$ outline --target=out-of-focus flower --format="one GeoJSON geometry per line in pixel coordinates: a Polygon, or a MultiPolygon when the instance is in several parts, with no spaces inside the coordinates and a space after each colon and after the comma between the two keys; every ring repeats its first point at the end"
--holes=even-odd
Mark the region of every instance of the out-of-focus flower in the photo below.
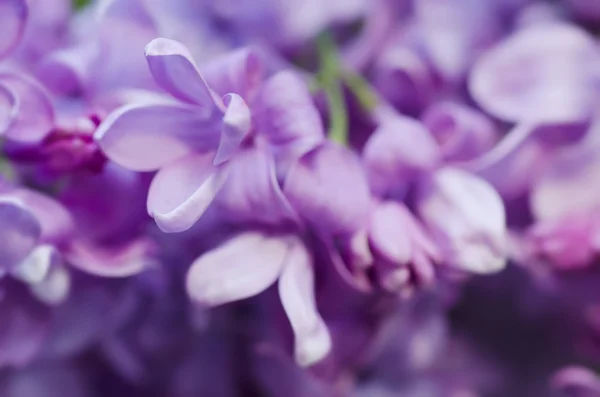
{"type": "Polygon", "coordinates": [[[305,366],[320,361],[330,350],[331,340],[326,326],[317,311],[314,293],[314,277],[310,252],[301,240],[292,235],[273,235],[257,232],[244,232],[232,238],[210,252],[197,259],[192,265],[187,277],[187,289],[192,299],[202,304],[213,306],[253,296],[265,290],[278,280],[279,296],[295,335],[295,356],[298,363],[305,366]]]}
{"type": "Polygon", "coordinates": [[[599,54],[597,46],[592,37],[583,30],[573,25],[561,23],[535,25],[524,28],[485,54],[478,60],[470,77],[469,83],[470,91],[477,102],[489,113],[501,119],[512,122],[549,123],[575,123],[589,120],[597,102],[596,93],[598,85],[597,67],[599,54]]]}
{"type": "MultiPolygon", "coordinates": [[[[438,143],[424,125],[416,120],[395,116],[386,118],[368,141],[363,154],[374,192],[384,197],[403,199],[412,192],[416,212],[423,221],[439,248],[442,261],[456,268],[476,273],[497,271],[503,268],[507,256],[506,245],[506,218],[504,205],[500,196],[493,187],[483,179],[463,169],[444,165],[441,154],[442,141],[438,143]],[[411,149],[406,142],[413,136],[418,139],[417,150],[411,149]]],[[[475,127],[479,133],[488,134],[489,124],[481,123],[475,127]]],[[[465,132],[475,136],[476,132],[465,132]]]]}

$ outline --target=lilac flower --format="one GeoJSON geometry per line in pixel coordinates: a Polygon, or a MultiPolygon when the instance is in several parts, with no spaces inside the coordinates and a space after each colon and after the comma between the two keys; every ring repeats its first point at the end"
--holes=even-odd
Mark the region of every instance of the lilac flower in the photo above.
{"type": "Polygon", "coordinates": [[[385,119],[366,145],[363,155],[374,184],[375,192],[383,196],[403,199],[407,192],[415,191],[415,210],[424,222],[440,249],[443,260],[451,266],[476,273],[499,271],[503,266],[507,255],[505,237],[506,227],[505,210],[501,197],[486,181],[460,168],[445,166],[441,163],[440,147],[424,126],[417,121],[397,116],[392,116],[385,119]],[[402,144],[403,140],[413,135],[420,138],[419,149],[428,155],[419,156],[402,144]]]}
{"type": "Polygon", "coordinates": [[[482,56],[475,65],[469,80],[469,88],[474,98],[484,109],[500,119],[513,122],[552,123],[569,123],[585,121],[591,116],[596,100],[597,75],[594,71],[598,61],[598,49],[592,37],[578,27],[564,23],[553,23],[536,25],[522,29],[482,56]]]}
{"type": "Polygon", "coordinates": [[[373,253],[376,257],[374,265],[379,281],[384,288],[393,292],[402,291],[406,294],[423,287],[429,286],[433,283],[435,276],[435,270],[434,263],[442,262],[439,250],[408,209],[404,205],[393,202],[384,202],[377,205],[372,214],[369,232],[369,242],[373,253]]]}
{"type": "Polygon", "coordinates": [[[30,291],[42,301],[51,304],[60,302],[64,300],[69,290],[69,275],[62,263],[60,255],[60,249],[73,231],[73,221],[69,212],[58,203],[48,197],[33,191],[4,186],[0,195],[3,205],[4,224],[10,224],[11,228],[6,227],[3,252],[4,257],[2,271],[3,277],[10,276],[25,283],[29,287],[30,291]]]}
{"type": "Polygon", "coordinates": [[[496,142],[498,132],[496,126],[485,114],[467,106],[456,103],[443,102],[434,104],[426,109],[421,119],[423,123],[435,138],[441,148],[445,161],[462,162],[473,159],[489,151],[496,142]]]}
{"type": "Polygon", "coordinates": [[[297,363],[306,366],[321,360],[329,352],[331,341],[327,328],[317,311],[314,294],[314,278],[310,253],[302,241],[292,235],[273,235],[257,232],[245,232],[233,237],[220,246],[197,259],[192,265],[187,277],[187,291],[194,300],[202,304],[213,306],[253,296],[265,290],[278,280],[278,289],[280,298],[295,335],[295,355],[297,363]]]}
{"type": "Polygon", "coordinates": [[[292,149],[298,157],[321,140],[322,128],[314,110],[309,103],[307,90],[293,73],[278,74],[268,81],[255,99],[261,83],[261,67],[259,61],[251,51],[243,49],[231,54],[213,66],[206,65],[207,81],[200,75],[187,50],[179,43],[164,39],[157,39],[148,45],[146,50],[150,69],[158,83],[180,101],[149,105],[134,105],[117,110],[99,127],[96,136],[105,153],[114,161],[130,169],[144,171],[160,169],[151,185],[148,200],[148,210],[163,230],[173,232],[185,230],[192,226],[218,194],[236,163],[235,158],[243,151],[242,142],[254,143],[259,150],[287,151],[292,149]],[[295,95],[286,94],[281,85],[284,80],[295,95]],[[280,97],[284,102],[273,102],[271,95],[280,97]],[[304,116],[304,124],[295,124],[304,116]],[[242,95],[227,92],[232,89],[242,95]],[[222,102],[217,95],[225,95],[222,102]],[[214,90],[209,86],[214,81],[214,90]],[[303,106],[292,106],[297,103],[303,106]]]}

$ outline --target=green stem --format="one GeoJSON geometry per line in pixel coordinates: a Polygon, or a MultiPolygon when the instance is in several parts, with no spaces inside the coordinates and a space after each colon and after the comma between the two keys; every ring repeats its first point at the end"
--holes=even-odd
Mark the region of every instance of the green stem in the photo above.
{"type": "Polygon", "coordinates": [[[343,74],[343,79],[349,89],[357,99],[364,110],[368,112],[374,110],[378,103],[377,95],[363,77],[357,74],[347,72],[343,74]]]}
{"type": "Polygon", "coordinates": [[[73,3],[73,8],[76,10],[82,9],[83,8],[90,3],[91,0],[73,0],[72,5],[73,3]]]}
{"type": "Polygon", "coordinates": [[[347,145],[348,141],[348,115],[344,96],[342,86],[339,80],[341,73],[338,56],[333,39],[330,34],[324,33],[317,39],[317,46],[320,63],[320,69],[317,78],[326,96],[329,113],[329,119],[330,125],[328,134],[331,139],[343,145],[347,145]]]}

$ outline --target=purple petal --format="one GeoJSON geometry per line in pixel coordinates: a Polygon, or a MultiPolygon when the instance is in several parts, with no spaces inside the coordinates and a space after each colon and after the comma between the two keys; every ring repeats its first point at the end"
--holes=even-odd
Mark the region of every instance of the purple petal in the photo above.
{"type": "Polygon", "coordinates": [[[533,182],[538,179],[555,153],[556,149],[571,143],[581,137],[581,132],[586,130],[582,126],[574,125],[540,125],[520,124],[514,128],[487,153],[461,165],[466,169],[481,176],[490,183],[506,198],[515,198],[527,191],[533,182]]]}
{"type": "Polygon", "coordinates": [[[590,142],[584,141],[580,145],[562,153],[551,161],[549,165],[532,189],[530,200],[532,211],[537,220],[556,220],[571,215],[589,213],[598,209],[600,201],[600,191],[594,182],[600,179],[600,142],[590,142]]]}
{"type": "Polygon", "coordinates": [[[146,57],[152,74],[158,85],[174,96],[182,100],[192,104],[198,105],[207,115],[214,111],[215,105],[211,92],[204,79],[199,73],[195,63],[192,58],[187,48],[182,44],[173,40],[162,38],[158,38],[149,43],[146,47],[146,57]]]}
{"type": "Polygon", "coordinates": [[[43,244],[34,248],[27,257],[11,270],[11,275],[15,278],[20,280],[27,284],[34,284],[42,282],[45,279],[49,272],[51,267],[59,262],[59,254],[55,247],[51,245],[43,244]]]}
{"type": "Polygon", "coordinates": [[[415,12],[420,36],[429,59],[443,76],[452,81],[456,81],[462,77],[478,53],[492,42],[500,32],[499,19],[491,1],[467,0],[456,0],[451,2],[444,0],[421,0],[415,4],[415,12]]]}
{"type": "Polygon", "coordinates": [[[502,196],[509,199],[517,197],[527,191],[531,184],[544,169],[547,161],[546,152],[538,140],[532,139],[533,127],[523,124],[515,127],[491,150],[482,156],[464,165],[466,169],[482,177],[494,186],[502,196]]]}
{"type": "Polygon", "coordinates": [[[595,70],[598,62],[598,48],[592,37],[576,26],[559,23],[536,24],[523,29],[480,58],[471,75],[469,86],[471,93],[480,106],[493,115],[507,121],[515,122],[519,121],[570,122],[589,118],[595,106],[597,81],[595,70]]]}
{"type": "Polygon", "coordinates": [[[600,396],[600,379],[596,373],[586,368],[575,366],[570,366],[559,371],[553,376],[551,384],[554,390],[565,393],[566,396],[581,397],[587,397],[600,396]]]}
{"type": "Polygon", "coordinates": [[[285,311],[293,329],[295,338],[295,355],[297,363],[302,366],[309,366],[322,360],[330,351],[332,344],[331,337],[323,320],[317,311],[315,295],[315,286],[311,255],[302,243],[298,242],[290,249],[285,260],[285,264],[278,283],[279,295],[285,311]]]}
{"type": "Polygon", "coordinates": [[[433,72],[421,55],[407,45],[399,45],[384,51],[374,68],[374,84],[380,93],[402,113],[415,116],[419,114],[430,101],[436,89],[433,72]]]}
{"type": "Polygon", "coordinates": [[[405,264],[410,261],[412,253],[412,248],[407,229],[407,210],[403,205],[392,202],[387,202],[376,206],[372,215],[369,231],[369,241],[375,252],[391,263],[400,264],[405,264]]]}
{"type": "Polygon", "coordinates": [[[110,159],[127,168],[138,171],[149,171],[158,169],[197,150],[203,151],[216,149],[218,143],[220,128],[220,120],[216,118],[205,118],[192,107],[175,104],[155,105],[134,105],[122,107],[111,114],[98,128],[95,134],[95,138],[104,152],[110,159]]]}
{"type": "Polygon", "coordinates": [[[585,213],[579,216],[569,216],[553,221],[544,221],[535,223],[533,227],[528,230],[525,243],[529,245],[533,254],[542,257],[553,265],[555,269],[566,270],[582,269],[589,266],[597,255],[598,228],[600,224],[598,217],[585,213]]]}
{"type": "Polygon", "coordinates": [[[420,171],[430,171],[437,166],[441,156],[438,144],[426,128],[418,121],[407,117],[397,116],[385,120],[366,143],[363,154],[364,161],[371,188],[374,193],[382,196],[398,194],[402,195],[420,171]]]}
{"type": "Polygon", "coordinates": [[[241,48],[216,58],[206,63],[200,68],[205,79],[208,84],[215,92],[221,96],[231,93],[239,94],[243,99],[250,102],[257,93],[260,86],[263,80],[264,71],[262,62],[257,53],[250,48],[241,48]]]}
{"type": "Polygon", "coordinates": [[[324,130],[322,121],[308,90],[307,86],[300,76],[293,72],[285,71],[278,73],[266,81],[262,88],[256,107],[256,116],[259,121],[258,126],[260,133],[268,139],[269,143],[277,147],[283,147],[293,144],[308,142],[315,144],[323,140],[324,136],[324,130]]]}
{"type": "Polygon", "coordinates": [[[92,84],[94,69],[101,58],[101,48],[98,41],[94,41],[90,43],[86,43],[68,48],[55,51],[43,60],[37,70],[37,75],[40,80],[55,93],[66,95],[74,95],[81,94],[86,89],[90,89],[92,84]]]}
{"type": "Polygon", "coordinates": [[[217,167],[212,164],[213,154],[209,153],[192,155],[181,159],[161,169],[156,175],[152,181],[148,195],[148,211],[162,230],[166,232],[179,232],[189,229],[202,215],[214,199],[226,180],[229,169],[226,165],[217,167]]]}
{"type": "Polygon", "coordinates": [[[153,253],[154,244],[148,240],[142,238],[114,246],[104,246],[83,240],[74,240],[68,247],[65,252],[65,256],[69,264],[89,274],[104,277],[127,277],[138,274],[152,264],[149,254],[153,253]]]}
{"type": "Polygon", "coordinates": [[[476,110],[460,104],[447,102],[436,104],[429,108],[422,117],[423,123],[439,143],[444,156],[449,161],[466,161],[474,158],[488,151],[496,141],[497,133],[494,123],[486,115],[476,110]]]}
{"type": "Polygon", "coordinates": [[[294,208],[300,215],[325,234],[350,236],[363,227],[367,223],[370,201],[370,196],[367,181],[360,163],[353,153],[334,144],[327,143],[309,152],[292,165],[285,180],[284,193],[294,208]]]}
{"type": "Polygon", "coordinates": [[[64,240],[70,236],[74,229],[74,225],[72,217],[68,210],[62,204],[50,197],[35,191],[21,188],[13,191],[10,194],[21,202],[37,219],[41,227],[41,239],[44,241],[59,242],[64,240]]]}
{"type": "Polygon", "coordinates": [[[99,3],[95,10],[94,21],[97,25],[89,34],[83,36],[81,41],[88,41],[90,33],[93,40],[99,41],[101,48],[101,57],[94,61],[93,78],[90,82],[95,92],[108,92],[122,87],[124,83],[129,87],[148,88],[155,88],[154,82],[148,67],[146,58],[142,50],[147,43],[157,36],[157,28],[153,16],[149,15],[146,9],[146,2],[137,0],[121,1],[108,0],[99,3]],[[93,37],[94,33],[97,37],[93,37]]]}
{"type": "Polygon", "coordinates": [[[28,5],[26,0],[0,0],[0,26],[2,26],[2,33],[0,36],[0,58],[2,58],[8,54],[18,43],[25,29],[27,19],[29,11],[28,5]]]}
{"type": "Polygon", "coordinates": [[[188,293],[192,299],[202,304],[214,306],[254,296],[262,292],[275,282],[279,276],[289,251],[290,242],[286,239],[278,237],[271,237],[255,232],[248,232],[233,237],[220,246],[199,257],[192,265],[187,275],[186,286],[188,293]]]}
{"type": "Polygon", "coordinates": [[[48,270],[44,277],[40,282],[29,284],[29,288],[32,294],[40,301],[48,305],[58,305],[64,302],[67,298],[71,288],[71,278],[69,273],[62,264],[61,259],[56,251],[40,251],[44,246],[37,248],[32,255],[37,255],[36,260],[48,262],[48,270]]]}
{"type": "Polygon", "coordinates": [[[437,171],[419,185],[417,204],[418,212],[440,247],[443,259],[453,266],[476,273],[489,273],[501,270],[506,263],[506,231],[505,210],[501,197],[487,182],[465,171],[451,168],[444,168],[437,171]]]}
{"type": "Polygon", "coordinates": [[[16,113],[16,106],[17,100],[12,90],[8,88],[1,85],[0,82],[0,134],[4,133],[10,125],[16,113]]]}
{"type": "Polygon", "coordinates": [[[0,198],[0,222],[1,226],[0,231],[0,274],[19,265],[29,254],[38,243],[42,232],[42,228],[38,220],[33,213],[28,210],[25,206],[16,199],[10,195],[2,195],[0,198]]]}
{"type": "Polygon", "coordinates": [[[223,216],[237,223],[250,222],[257,222],[272,225],[278,225],[285,221],[296,219],[297,216],[282,192],[275,174],[275,165],[270,155],[259,149],[247,149],[240,153],[229,163],[230,171],[226,182],[218,196],[217,204],[222,211],[223,216]]]}
{"type": "Polygon", "coordinates": [[[32,79],[23,75],[9,72],[0,73],[0,86],[5,90],[9,90],[14,98],[14,107],[12,111],[13,119],[4,133],[7,138],[20,142],[30,143],[39,142],[50,132],[54,125],[54,110],[50,98],[42,86],[32,79]]]}
{"type": "Polygon", "coordinates": [[[227,107],[223,120],[223,123],[219,145],[214,160],[214,164],[217,165],[229,160],[239,148],[242,142],[247,136],[250,131],[251,125],[251,112],[244,100],[238,94],[229,94],[223,99],[227,107]]]}

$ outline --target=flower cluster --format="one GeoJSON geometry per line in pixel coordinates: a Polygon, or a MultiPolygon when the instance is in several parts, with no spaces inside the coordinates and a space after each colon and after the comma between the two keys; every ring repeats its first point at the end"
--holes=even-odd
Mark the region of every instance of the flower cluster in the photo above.
{"type": "Polygon", "coordinates": [[[0,0],[0,397],[239,396],[357,397],[600,396],[600,228],[600,13],[600,5],[592,0],[147,0],[0,0]]]}

